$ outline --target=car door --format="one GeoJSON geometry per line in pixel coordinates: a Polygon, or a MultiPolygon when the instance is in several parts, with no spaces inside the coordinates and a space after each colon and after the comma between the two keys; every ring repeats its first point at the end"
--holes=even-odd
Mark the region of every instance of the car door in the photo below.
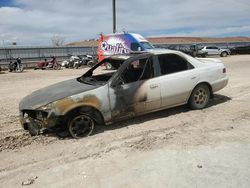
{"type": "Polygon", "coordinates": [[[151,55],[150,57],[145,57],[138,59],[129,62],[125,69],[119,73],[115,79],[114,83],[111,85],[109,94],[110,98],[110,103],[111,113],[112,119],[120,119],[133,116],[139,114],[141,114],[158,109],[161,105],[160,86],[160,82],[158,77],[155,77],[156,73],[154,59],[151,55]]]}
{"type": "Polygon", "coordinates": [[[220,53],[220,49],[217,47],[211,47],[211,54],[214,55],[219,55],[220,53]]]}
{"type": "Polygon", "coordinates": [[[161,94],[161,107],[164,108],[186,103],[190,94],[192,90],[195,86],[199,79],[199,75],[197,71],[193,65],[188,62],[185,58],[180,56],[176,54],[163,54],[165,55],[160,55],[158,56],[159,64],[161,72],[160,80],[161,94]]]}

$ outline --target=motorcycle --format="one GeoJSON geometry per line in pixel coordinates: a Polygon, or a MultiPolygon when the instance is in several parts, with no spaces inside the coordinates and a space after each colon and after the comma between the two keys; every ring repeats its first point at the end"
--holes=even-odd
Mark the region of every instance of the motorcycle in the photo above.
{"type": "Polygon", "coordinates": [[[86,66],[93,67],[96,63],[97,65],[97,61],[92,57],[94,56],[88,55],[83,55],[82,59],[80,56],[74,56],[72,55],[69,60],[66,60],[62,62],[62,66],[64,66],[66,68],[75,68],[77,69],[83,65],[88,65],[86,66]]]}
{"type": "Polygon", "coordinates": [[[66,68],[78,68],[82,65],[82,61],[80,57],[79,56],[75,56],[73,55],[68,59],[70,60],[66,60],[62,62],[62,66],[66,68]]]}
{"type": "Polygon", "coordinates": [[[16,61],[12,62],[11,60],[8,67],[9,71],[10,72],[15,72],[20,73],[18,72],[23,72],[24,69],[20,58],[17,58],[16,61]]]}
{"type": "Polygon", "coordinates": [[[46,60],[45,58],[43,62],[41,62],[37,63],[35,68],[33,69],[35,70],[40,69],[45,70],[48,64],[47,58],[46,60]]]}
{"type": "Polygon", "coordinates": [[[45,60],[43,62],[39,62],[34,69],[34,70],[41,69],[43,70],[50,69],[48,70],[52,69],[57,70],[61,69],[61,65],[57,62],[55,57],[52,57],[52,60],[48,62],[47,59],[43,59],[45,60]]]}
{"type": "Polygon", "coordinates": [[[89,55],[84,55],[82,59],[83,63],[83,65],[88,65],[86,66],[92,67],[96,65],[97,63],[97,61],[95,60],[93,56],[89,55]]]}

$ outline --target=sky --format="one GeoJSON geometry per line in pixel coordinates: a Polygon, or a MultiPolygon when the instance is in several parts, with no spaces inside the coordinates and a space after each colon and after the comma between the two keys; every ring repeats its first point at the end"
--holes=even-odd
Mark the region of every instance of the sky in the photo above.
{"type": "MultiPolygon", "coordinates": [[[[150,0],[116,0],[117,8],[117,30],[121,32],[124,31],[139,33],[146,37],[159,36],[187,36],[210,37],[246,36],[250,37],[250,0],[150,0]]],[[[17,45],[52,45],[51,40],[53,36],[60,36],[67,42],[79,41],[88,39],[97,38],[99,33],[107,34],[112,33],[112,0],[0,0],[0,46],[11,44],[13,42],[17,42],[17,45]]]]}

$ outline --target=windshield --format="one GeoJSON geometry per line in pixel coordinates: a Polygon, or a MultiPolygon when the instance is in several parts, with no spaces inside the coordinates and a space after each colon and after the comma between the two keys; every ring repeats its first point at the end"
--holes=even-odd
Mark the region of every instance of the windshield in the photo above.
{"type": "Polygon", "coordinates": [[[154,47],[148,42],[140,42],[143,48],[146,49],[153,49],[154,47]]]}
{"type": "Polygon", "coordinates": [[[99,63],[95,66],[89,70],[87,72],[77,79],[80,82],[93,85],[105,85],[111,78],[117,70],[123,63],[126,59],[116,59],[108,58],[99,63]]]}

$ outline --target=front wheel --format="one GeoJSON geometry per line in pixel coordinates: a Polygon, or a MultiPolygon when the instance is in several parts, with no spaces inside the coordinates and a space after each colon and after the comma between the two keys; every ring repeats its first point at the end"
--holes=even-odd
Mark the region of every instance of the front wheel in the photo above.
{"type": "Polygon", "coordinates": [[[206,107],[209,101],[210,97],[211,94],[209,89],[207,85],[205,84],[201,84],[197,86],[196,86],[192,92],[192,93],[189,99],[189,106],[193,109],[201,109],[206,107]]]}
{"type": "Polygon", "coordinates": [[[88,136],[93,132],[95,124],[94,120],[87,114],[79,114],[75,116],[69,121],[68,127],[70,135],[74,138],[78,139],[83,137],[87,137],[88,136]]]}

